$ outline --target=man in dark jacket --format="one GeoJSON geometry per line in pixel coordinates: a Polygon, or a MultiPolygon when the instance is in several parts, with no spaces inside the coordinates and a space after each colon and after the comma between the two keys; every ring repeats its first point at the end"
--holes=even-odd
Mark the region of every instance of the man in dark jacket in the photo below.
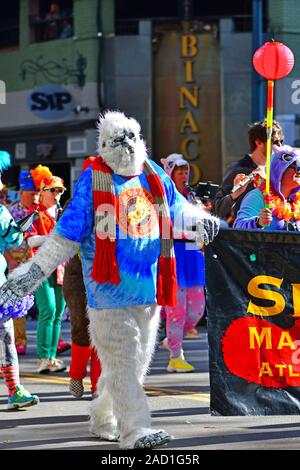
{"type": "MultiPolygon", "coordinates": [[[[221,218],[225,219],[229,225],[232,225],[236,214],[240,207],[242,200],[246,193],[253,189],[253,184],[251,180],[232,193],[232,188],[245,178],[245,176],[253,172],[258,173],[264,176],[264,171],[266,160],[266,145],[267,139],[266,120],[249,125],[248,136],[251,153],[245,155],[245,157],[236,162],[231,163],[226,170],[222,183],[218,190],[213,203],[214,213],[221,218]]],[[[274,147],[280,147],[283,142],[283,132],[279,123],[274,120],[273,123],[272,142],[274,147]]]]}

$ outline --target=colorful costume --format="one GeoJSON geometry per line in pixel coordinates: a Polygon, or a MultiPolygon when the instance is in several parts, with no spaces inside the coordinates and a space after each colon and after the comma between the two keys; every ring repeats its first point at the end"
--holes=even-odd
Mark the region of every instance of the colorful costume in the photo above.
{"type": "MultiPolygon", "coordinates": [[[[39,373],[57,372],[65,370],[66,368],[62,361],[56,360],[57,348],[60,335],[62,318],[66,304],[65,300],[63,296],[62,287],[64,272],[64,264],[62,263],[57,268],[47,279],[44,279],[40,286],[34,292],[36,304],[39,311],[37,331],[37,352],[40,363],[38,369],[39,373]]],[[[46,208],[42,202],[39,202],[38,209],[39,216],[33,223],[30,234],[28,237],[28,243],[31,248],[32,256],[35,254],[39,246],[44,242],[55,227],[60,211],[57,205],[52,206],[51,210],[46,208]]],[[[44,173],[45,168],[49,171],[47,167],[42,167],[41,175],[37,172],[38,166],[34,174],[34,179],[38,180],[40,176],[40,190],[43,191],[53,188],[59,188],[65,190],[62,180],[58,177],[44,173]]]]}
{"type": "MultiPolygon", "coordinates": [[[[36,395],[32,395],[20,385],[18,358],[14,339],[13,318],[26,314],[28,308],[32,307],[33,301],[28,298],[18,300],[16,308],[9,306],[0,308],[0,364],[2,374],[7,386],[9,395],[8,404],[8,409],[20,408],[37,404],[39,400],[36,395]]],[[[5,249],[9,246],[19,246],[23,240],[23,236],[19,228],[5,206],[0,205],[0,286],[6,281],[5,273],[6,267],[6,261],[3,255],[5,249]]],[[[5,152],[0,152],[0,173],[10,165],[10,156],[5,152]]],[[[0,179],[0,187],[2,186],[1,177],[0,179]]]]}
{"type": "MultiPolygon", "coordinates": [[[[25,354],[27,342],[26,327],[26,316],[14,319],[14,327],[15,341],[18,354],[25,354]]],[[[25,236],[22,242],[18,247],[11,246],[7,248],[6,252],[19,264],[26,261],[30,256],[30,250],[25,236]]],[[[16,220],[20,220],[27,216],[33,209],[25,207],[20,200],[10,206],[8,209],[15,221],[16,220]]],[[[33,179],[29,171],[21,171],[20,173],[19,180],[20,190],[23,191],[37,192],[33,179]]]]}
{"type": "MultiPolygon", "coordinates": [[[[195,368],[185,360],[182,345],[184,336],[193,329],[204,314],[205,304],[204,284],[205,286],[204,258],[203,254],[199,248],[195,243],[174,242],[178,284],[177,301],[175,307],[169,306],[165,307],[166,317],[167,346],[171,353],[170,360],[167,370],[169,372],[192,372],[195,368]]],[[[164,169],[171,179],[175,168],[182,167],[186,168],[186,183],[189,177],[189,163],[185,160],[181,154],[171,154],[165,159],[161,159],[164,169]]],[[[190,200],[188,192],[184,191],[183,195],[190,200]]]]}
{"type": "Polygon", "coordinates": [[[143,382],[153,353],[158,325],[160,308],[157,304],[173,305],[176,298],[176,268],[172,237],[172,221],[179,226],[184,219],[186,231],[190,230],[200,242],[211,242],[219,228],[218,220],[188,204],[176,190],[172,182],[160,167],[148,159],[144,143],[140,137],[140,125],[132,118],[126,118],[122,112],[108,112],[100,118],[98,151],[102,158],[96,158],[92,165],[83,172],[76,186],[73,198],[56,226],[54,231],[32,260],[12,274],[12,278],[0,291],[2,301],[4,305],[13,301],[12,294],[17,297],[36,286],[61,262],[74,256],[80,248],[82,255],[83,276],[87,294],[91,339],[101,359],[102,371],[98,384],[98,399],[91,401],[91,432],[102,439],[119,440],[121,448],[151,448],[167,442],[171,437],[163,431],[152,429],[149,409],[143,387],[143,382]]]}
{"type": "Polygon", "coordinates": [[[251,230],[260,228],[264,230],[300,230],[300,186],[294,189],[290,194],[287,201],[281,191],[281,181],[284,173],[290,165],[297,163],[300,166],[300,153],[298,149],[293,150],[291,147],[285,146],[278,152],[273,155],[271,161],[270,176],[271,190],[270,207],[273,217],[269,226],[259,227],[257,223],[260,210],[264,208],[264,198],[265,182],[257,180],[256,184],[258,187],[247,194],[243,200],[234,224],[234,228],[251,230]]]}
{"type": "Polygon", "coordinates": [[[70,391],[72,395],[78,398],[82,396],[84,391],[83,380],[87,374],[87,365],[90,360],[90,369],[91,389],[92,395],[96,395],[97,384],[101,371],[101,365],[96,350],[91,344],[88,329],[89,322],[87,314],[87,302],[82,272],[81,261],[78,255],[75,255],[67,264],[65,268],[65,272],[63,284],[63,294],[70,312],[71,332],[72,341],[71,360],[69,372],[70,380],[70,391]]]}

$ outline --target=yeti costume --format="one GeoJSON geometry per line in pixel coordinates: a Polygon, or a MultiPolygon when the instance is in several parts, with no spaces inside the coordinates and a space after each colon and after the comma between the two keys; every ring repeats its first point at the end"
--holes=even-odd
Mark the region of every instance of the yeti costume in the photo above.
{"type": "Polygon", "coordinates": [[[32,291],[63,261],[73,257],[80,248],[82,257],[83,276],[87,294],[91,341],[96,348],[102,364],[102,374],[98,383],[98,398],[92,401],[90,412],[90,428],[92,433],[102,439],[113,441],[120,440],[120,448],[151,448],[168,442],[171,438],[164,430],[151,429],[151,417],[143,387],[143,382],[153,354],[159,322],[160,305],[173,305],[176,286],[176,270],[172,230],[193,236],[199,243],[208,243],[217,235],[220,221],[204,211],[189,204],[177,191],[173,183],[163,170],[147,157],[145,145],[140,136],[140,127],[136,120],[127,117],[122,113],[109,111],[99,118],[98,152],[100,156],[82,174],[76,186],[73,198],[49,238],[30,261],[13,271],[8,281],[0,291],[2,304],[14,303],[27,292],[32,291]],[[170,237],[166,236],[162,227],[164,223],[168,226],[170,220],[170,237]],[[160,201],[161,216],[153,208],[160,201]]]}

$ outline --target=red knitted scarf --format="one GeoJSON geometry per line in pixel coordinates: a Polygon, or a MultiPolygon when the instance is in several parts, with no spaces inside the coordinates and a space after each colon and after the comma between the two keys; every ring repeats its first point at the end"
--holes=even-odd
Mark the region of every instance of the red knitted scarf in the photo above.
{"type": "MultiPolygon", "coordinates": [[[[93,279],[99,283],[103,283],[120,284],[120,277],[116,254],[116,199],[112,175],[112,171],[105,163],[101,157],[95,159],[92,164],[93,180],[93,196],[95,215],[95,256],[91,274],[93,279]],[[102,224],[104,218],[108,223],[102,224]]],[[[172,224],[169,208],[164,187],[159,177],[148,159],[144,164],[144,170],[156,207],[160,209],[157,214],[160,232],[161,242],[161,250],[158,262],[157,295],[157,303],[162,306],[175,306],[177,301],[177,286],[176,263],[173,243],[172,224]]]]}

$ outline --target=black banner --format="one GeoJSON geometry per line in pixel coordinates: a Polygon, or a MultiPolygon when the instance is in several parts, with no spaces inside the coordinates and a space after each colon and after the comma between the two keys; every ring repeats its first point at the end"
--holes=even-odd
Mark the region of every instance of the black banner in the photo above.
{"type": "Polygon", "coordinates": [[[230,229],[222,230],[212,244],[205,248],[209,354],[210,367],[211,413],[225,415],[283,415],[300,414],[300,234],[287,232],[239,231],[230,229]]]}

